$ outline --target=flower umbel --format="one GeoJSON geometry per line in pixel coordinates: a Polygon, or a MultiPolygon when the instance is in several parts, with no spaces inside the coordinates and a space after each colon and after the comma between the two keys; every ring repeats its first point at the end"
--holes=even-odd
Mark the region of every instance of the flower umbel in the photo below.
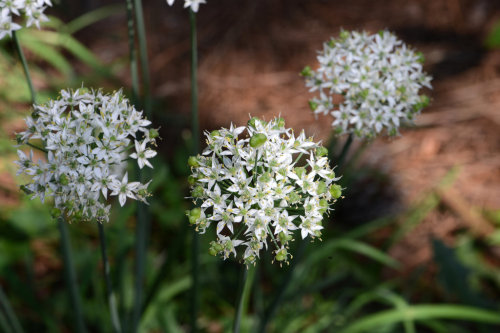
{"type": "Polygon", "coordinates": [[[341,188],[335,182],[339,179],[329,165],[325,149],[305,136],[303,131],[296,138],[292,129],[286,129],[282,117],[266,122],[257,118],[251,118],[246,127],[232,127],[205,133],[207,140],[207,147],[201,155],[191,157],[188,162],[193,172],[189,179],[191,186],[191,196],[197,207],[187,213],[190,222],[201,233],[205,233],[212,223],[216,224],[217,241],[212,243],[209,252],[214,255],[219,254],[225,259],[232,254],[243,259],[246,264],[254,263],[258,259],[261,249],[272,246],[276,262],[288,261],[288,245],[293,239],[293,230],[300,230],[302,239],[309,236],[313,238],[321,236],[323,215],[330,210],[330,205],[341,196],[341,188]],[[238,138],[244,131],[248,132],[246,138],[238,138]],[[240,255],[237,248],[242,248],[240,255]]]}
{"type": "Polygon", "coordinates": [[[35,146],[30,140],[38,140],[37,145],[47,153],[47,160],[34,162],[32,151],[28,156],[18,149],[19,160],[15,162],[19,168],[18,174],[25,174],[31,177],[31,182],[22,186],[25,192],[44,201],[47,196],[54,197],[55,210],[57,214],[65,213],[70,219],[108,221],[110,206],[105,203],[108,196],[118,196],[122,207],[128,198],[145,201],[148,194],[146,189],[147,185],[136,182],[128,182],[128,174],[124,172],[124,162],[128,157],[137,159],[138,163],[141,168],[145,165],[152,167],[148,159],[156,155],[155,151],[147,146],[155,145],[155,139],[148,128],[151,122],[143,117],[142,112],[137,111],[120,91],[110,94],[105,94],[100,90],[88,91],[85,87],[74,91],[62,90],[60,99],[50,101],[44,105],[35,105],[33,114],[25,119],[29,129],[17,135],[19,144],[28,144],[35,146]],[[135,146],[135,152],[131,154],[127,151],[135,146]]]}
{"type": "Polygon", "coordinates": [[[340,37],[325,43],[317,58],[320,65],[316,71],[307,66],[302,73],[311,92],[319,91],[319,95],[310,100],[309,104],[315,114],[331,114],[334,119],[332,126],[337,134],[352,133],[360,137],[374,137],[385,128],[389,135],[396,135],[401,122],[410,121],[429,103],[429,97],[419,94],[419,90],[424,87],[431,88],[430,77],[422,71],[423,55],[409,48],[388,31],[382,31],[374,35],[356,32],[341,31],[340,37]]]}

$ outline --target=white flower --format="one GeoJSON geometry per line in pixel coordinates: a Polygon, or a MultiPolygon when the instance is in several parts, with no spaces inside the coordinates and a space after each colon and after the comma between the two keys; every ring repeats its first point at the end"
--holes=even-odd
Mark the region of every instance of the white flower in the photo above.
{"type": "Polygon", "coordinates": [[[33,115],[26,119],[28,130],[18,134],[18,144],[27,143],[32,139],[40,140],[47,154],[47,160],[34,163],[32,151],[29,157],[18,149],[19,160],[15,162],[18,166],[18,174],[25,174],[31,177],[31,182],[21,187],[28,193],[43,200],[47,196],[54,197],[55,214],[65,214],[69,218],[75,220],[92,220],[107,221],[109,217],[109,206],[106,202],[109,190],[111,196],[117,196],[122,207],[128,198],[139,200],[145,202],[148,196],[147,187],[149,183],[128,182],[128,175],[124,170],[123,163],[128,157],[136,158],[141,169],[144,165],[152,166],[147,159],[157,154],[146,145],[155,145],[154,131],[150,132],[146,127],[151,123],[142,117],[142,112],[137,111],[123,95],[121,91],[108,95],[99,90],[89,91],[83,88],[75,90],[62,90],[60,99],[50,101],[44,105],[35,105],[33,115]],[[127,153],[133,137],[136,150],[133,154],[127,153]],[[144,136],[141,142],[138,135],[144,136]]]}
{"type": "Polygon", "coordinates": [[[209,252],[214,255],[221,254],[224,259],[232,253],[238,256],[237,245],[241,245],[245,248],[241,256],[246,264],[254,263],[259,256],[260,250],[267,248],[269,243],[274,249],[275,260],[282,262],[287,260],[288,256],[286,251],[294,230],[301,229],[301,236],[319,237],[324,213],[329,212],[329,205],[341,196],[341,187],[335,183],[339,178],[335,176],[326,156],[327,151],[302,132],[296,138],[292,130],[284,128],[284,120],[279,118],[266,122],[253,117],[246,127],[232,127],[205,133],[207,146],[201,155],[190,157],[189,162],[192,172],[190,179],[192,199],[198,207],[188,212],[189,220],[200,233],[204,233],[212,222],[216,222],[217,241],[212,242],[209,252]],[[297,155],[307,153],[309,158],[306,164],[300,167],[296,166],[297,155]],[[245,139],[237,137],[246,130],[248,135],[245,139]],[[309,222],[303,223],[304,217],[309,222]]]}
{"type": "Polygon", "coordinates": [[[136,151],[137,152],[130,155],[131,158],[137,159],[138,164],[141,169],[146,165],[150,167],[150,168],[154,168],[151,164],[147,159],[156,156],[157,152],[150,149],[147,149],[146,146],[148,142],[148,140],[144,140],[140,144],[136,139],[135,141],[135,145],[136,151]]]}
{"type": "MultiPolygon", "coordinates": [[[[184,8],[186,8],[190,7],[193,12],[197,12],[200,4],[204,4],[207,2],[204,0],[184,0],[184,8]]],[[[168,5],[172,6],[175,0],[166,0],[168,5]]]]}
{"type": "Polygon", "coordinates": [[[47,6],[45,5],[52,6],[51,2],[47,0],[0,0],[0,40],[7,36],[12,37],[12,32],[23,28],[20,24],[13,22],[13,15],[26,18],[25,26],[28,27],[35,24],[39,30],[40,28],[40,23],[45,22],[49,20],[44,12],[47,6]]]}
{"type": "Polygon", "coordinates": [[[410,122],[429,102],[428,96],[419,95],[419,90],[424,87],[431,88],[430,79],[422,70],[423,57],[409,48],[388,31],[382,31],[374,35],[364,33],[341,31],[340,37],[324,44],[324,48],[317,57],[320,66],[315,71],[307,66],[302,73],[311,92],[318,92],[319,96],[310,100],[310,106],[316,115],[321,114],[333,116],[332,126],[337,134],[352,133],[360,137],[374,137],[385,129],[389,135],[396,135],[401,122],[410,122]],[[334,94],[341,96],[341,102],[337,104],[332,103],[334,94]]]}

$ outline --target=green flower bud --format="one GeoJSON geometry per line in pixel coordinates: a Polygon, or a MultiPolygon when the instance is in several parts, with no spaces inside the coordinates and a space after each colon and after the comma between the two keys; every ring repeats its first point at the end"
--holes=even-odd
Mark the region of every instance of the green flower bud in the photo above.
{"type": "Polygon", "coordinates": [[[288,196],[289,197],[289,201],[292,205],[293,204],[300,201],[301,200],[301,196],[295,191],[291,191],[288,196]]]}
{"type": "Polygon", "coordinates": [[[318,157],[327,156],[328,154],[328,149],[322,146],[321,146],[317,148],[316,149],[316,154],[318,157]]]}
{"type": "Polygon", "coordinates": [[[318,103],[312,100],[311,100],[307,103],[309,103],[309,106],[312,111],[315,111],[317,109],[318,105],[318,103]]]}
{"type": "Polygon", "coordinates": [[[296,175],[300,178],[302,178],[302,177],[306,171],[307,170],[303,167],[298,167],[294,168],[294,171],[296,175]]]}
{"type": "Polygon", "coordinates": [[[197,178],[191,175],[189,176],[188,177],[188,182],[190,185],[194,185],[196,183],[197,179],[197,178]]]}
{"type": "Polygon", "coordinates": [[[69,181],[66,175],[67,174],[61,174],[59,178],[59,183],[64,186],[68,185],[69,183],[69,181]]]}
{"type": "Polygon", "coordinates": [[[267,140],[267,136],[261,133],[255,133],[250,139],[250,146],[253,148],[258,148],[264,144],[267,140]]]}
{"type": "Polygon", "coordinates": [[[157,129],[151,128],[149,131],[149,137],[153,139],[159,137],[159,133],[157,129]]]}
{"type": "Polygon", "coordinates": [[[319,209],[321,210],[319,210],[321,214],[323,214],[327,211],[328,207],[328,201],[325,199],[320,199],[320,200],[319,204],[321,208],[319,209]]]}
{"type": "Polygon", "coordinates": [[[264,125],[267,123],[265,121],[260,119],[261,118],[253,117],[248,121],[247,126],[249,127],[256,128],[256,123],[259,122],[264,125]]]}
{"type": "Polygon", "coordinates": [[[332,184],[329,190],[330,192],[330,193],[334,199],[338,199],[342,194],[342,190],[341,186],[336,184],[332,184]]]}
{"type": "Polygon", "coordinates": [[[285,233],[281,232],[280,232],[278,236],[279,238],[279,240],[281,244],[285,244],[291,240],[292,240],[293,236],[291,235],[286,235],[285,233]]]}
{"type": "Polygon", "coordinates": [[[313,75],[312,72],[311,67],[309,66],[305,66],[303,70],[301,71],[300,75],[306,77],[311,77],[313,75]]]}
{"type": "Polygon", "coordinates": [[[218,137],[220,136],[220,132],[219,130],[215,130],[211,132],[210,135],[212,138],[218,137]]]}
{"type": "Polygon", "coordinates": [[[188,159],[188,165],[191,167],[199,167],[200,165],[198,160],[196,156],[190,156],[188,159]]]}
{"type": "Polygon", "coordinates": [[[276,252],[275,259],[278,261],[283,261],[287,259],[288,254],[286,249],[281,249],[276,252]]]}
{"type": "Polygon", "coordinates": [[[194,208],[191,210],[186,212],[189,220],[190,225],[191,224],[195,224],[197,220],[201,217],[201,208],[200,208],[196,207],[198,208],[194,208]]]}
{"type": "Polygon", "coordinates": [[[327,189],[327,186],[325,182],[323,181],[319,181],[318,184],[316,193],[320,195],[321,194],[326,193],[327,189]]]}
{"type": "Polygon", "coordinates": [[[201,198],[204,194],[204,188],[201,186],[196,186],[192,191],[192,196],[195,198],[201,198]]]}

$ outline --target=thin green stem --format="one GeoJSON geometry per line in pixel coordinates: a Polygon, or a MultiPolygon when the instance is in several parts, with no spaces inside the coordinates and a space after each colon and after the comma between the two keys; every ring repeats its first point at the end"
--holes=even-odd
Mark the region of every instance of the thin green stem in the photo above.
{"type": "Polygon", "coordinates": [[[140,57],[141,70],[142,82],[144,98],[144,104],[145,114],[147,118],[151,119],[152,115],[152,106],[151,99],[150,82],[149,67],[148,63],[147,46],[146,32],[145,28],[143,11],[142,6],[142,0],[134,0],[135,18],[138,36],[138,40],[140,57]]]}
{"type": "Polygon", "coordinates": [[[107,298],[110,311],[112,325],[115,333],[121,333],[121,327],[116,304],[116,299],[112,289],[112,286],[110,276],[110,267],[107,255],[106,243],[105,238],[103,226],[101,222],[97,222],[99,233],[101,252],[104,268],[105,281],[107,294],[107,298]]]}
{"type": "Polygon", "coordinates": [[[31,77],[27,63],[26,59],[23,52],[19,41],[15,30],[12,33],[12,37],[17,51],[21,61],[25,75],[28,86],[30,91],[31,99],[31,104],[35,104],[36,100],[36,96],[34,88],[32,82],[31,77]]]}
{"type": "Polygon", "coordinates": [[[342,169],[342,167],[348,152],[351,145],[353,141],[353,135],[354,134],[350,133],[344,145],[337,161],[336,160],[339,170],[342,169]]]}
{"type": "Polygon", "coordinates": [[[31,142],[27,142],[26,144],[31,147],[43,152],[47,154],[48,152],[48,150],[44,148],[40,147],[30,143],[31,142]]]}
{"type": "Polygon", "coordinates": [[[64,216],[58,217],[58,227],[61,237],[61,247],[63,258],[66,281],[69,288],[71,302],[75,319],[75,326],[76,332],[81,333],[87,332],[85,325],[82,309],[80,297],[78,293],[77,280],[73,260],[68,230],[67,229],[67,223],[64,216]]]}
{"type": "Polygon", "coordinates": [[[16,333],[20,333],[24,332],[14,311],[9,301],[2,288],[0,286],[0,314],[2,309],[3,309],[7,317],[8,318],[6,318],[12,328],[11,332],[16,333]]]}
{"type": "MultiPolygon", "coordinates": [[[[137,25],[142,77],[142,81],[145,97],[144,105],[147,118],[151,118],[151,111],[148,62],[147,57],[146,36],[145,31],[141,0],[134,0],[134,4],[131,0],[126,0],[127,6],[127,18],[129,47],[130,69],[132,80],[132,100],[135,105],[139,100],[139,81],[138,76],[137,53],[135,45],[134,11],[137,25]]],[[[150,226],[150,217],[143,203],[138,203],[137,209],[136,242],[135,246],[136,252],[134,288],[134,299],[132,311],[132,315],[131,332],[137,332],[139,325],[142,312],[143,300],[143,290],[147,249],[147,239],[149,238],[150,226]]],[[[146,170],[142,175],[136,165],[136,174],[138,179],[143,179],[148,178],[148,173],[146,170]]]]}
{"type": "Polygon", "coordinates": [[[248,267],[244,266],[243,267],[242,277],[240,287],[240,295],[239,297],[237,311],[235,312],[235,316],[233,328],[233,333],[240,333],[241,320],[246,310],[255,271],[255,267],[246,268],[248,267]]]}
{"type": "MultiPolygon", "coordinates": [[[[199,129],[198,106],[198,97],[197,74],[198,61],[197,48],[196,15],[191,9],[190,11],[190,31],[191,53],[191,121],[192,143],[192,155],[197,155],[199,151],[199,129]]],[[[199,278],[199,236],[193,228],[192,234],[191,259],[192,282],[193,280],[191,295],[191,332],[197,332],[198,329],[197,324],[198,311],[200,300],[199,291],[200,287],[199,278]]]]}
{"type": "Polygon", "coordinates": [[[300,240],[300,244],[298,250],[295,252],[297,253],[288,270],[284,279],[280,282],[280,287],[275,297],[269,306],[264,312],[264,315],[260,322],[259,327],[257,332],[264,333],[269,322],[273,316],[281,302],[290,283],[293,279],[296,266],[300,261],[302,257],[305,250],[306,244],[307,244],[305,240],[300,240]]]}
{"type": "Polygon", "coordinates": [[[138,101],[139,97],[139,82],[138,75],[137,56],[137,52],[135,46],[135,32],[134,19],[133,17],[134,13],[132,0],[126,0],[127,21],[128,33],[129,51],[130,65],[130,69],[132,81],[132,101],[135,105],[138,101]]]}

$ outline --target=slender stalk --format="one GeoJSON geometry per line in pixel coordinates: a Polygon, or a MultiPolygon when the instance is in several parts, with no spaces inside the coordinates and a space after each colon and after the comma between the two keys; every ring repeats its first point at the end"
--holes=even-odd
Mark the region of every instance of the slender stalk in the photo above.
{"type": "Polygon", "coordinates": [[[28,142],[25,144],[33,148],[43,152],[47,154],[48,152],[48,150],[44,148],[40,147],[30,143],[31,142],[28,142]]]}
{"type": "MultiPolygon", "coordinates": [[[[139,81],[138,76],[137,53],[135,46],[134,9],[135,7],[135,20],[137,24],[143,87],[145,96],[145,112],[147,117],[151,119],[151,111],[148,62],[147,57],[146,39],[141,0],[134,0],[134,5],[131,0],[126,0],[127,6],[127,17],[129,46],[130,68],[132,80],[132,99],[134,104],[137,104],[139,100],[139,81]]],[[[134,290],[134,299],[132,311],[132,317],[131,332],[137,332],[139,325],[142,312],[143,300],[143,289],[147,248],[147,241],[149,237],[150,227],[150,217],[143,203],[138,203],[137,210],[136,239],[136,243],[135,247],[136,251],[134,290]]],[[[138,179],[143,179],[147,178],[147,169],[142,175],[136,165],[136,174],[138,179]]]]}
{"type": "Polygon", "coordinates": [[[69,289],[71,302],[75,319],[75,326],[76,332],[81,333],[87,332],[83,318],[81,302],[78,292],[76,275],[73,260],[67,226],[64,216],[58,217],[58,227],[61,237],[61,246],[63,257],[64,267],[66,279],[69,289]]]}
{"type": "Polygon", "coordinates": [[[101,222],[97,222],[99,233],[101,252],[104,267],[105,281],[108,301],[113,329],[115,333],[121,333],[121,327],[118,314],[116,303],[116,299],[112,289],[111,281],[110,276],[110,267],[107,255],[106,243],[105,239],[104,230],[101,222]]]}
{"type": "Polygon", "coordinates": [[[12,329],[5,332],[21,333],[24,332],[14,311],[11,306],[9,301],[2,288],[0,286],[0,313],[2,316],[2,326],[4,325],[3,320],[4,319],[6,319],[6,322],[9,322],[12,329]],[[7,317],[6,318],[3,316],[2,309],[7,317]]]}
{"type": "Polygon", "coordinates": [[[132,103],[136,104],[139,98],[139,84],[138,75],[137,56],[137,52],[135,46],[135,34],[134,19],[133,17],[134,13],[132,0],[126,0],[127,21],[128,33],[129,51],[130,65],[130,69],[132,81],[132,103]]]}
{"type": "Polygon", "coordinates": [[[30,91],[31,99],[31,103],[35,105],[36,99],[36,97],[30,74],[26,59],[22,50],[21,46],[17,37],[16,31],[12,31],[12,37],[22,64],[26,79],[30,91]]]}
{"type": "Polygon", "coordinates": [[[147,48],[147,44],[146,33],[143,14],[142,4],[142,0],[134,0],[135,18],[138,36],[138,40],[140,57],[141,70],[142,82],[144,98],[144,104],[145,114],[147,118],[152,118],[152,109],[150,85],[149,67],[148,63],[147,48]]]}
{"type": "Polygon", "coordinates": [[[282,301],[286,291],[289,285],[293,278],[296,266],[297,266],[301,259],[305,250],[307,244],[305,240],[301,240],[297,253],[288,270],[285,277],[280,284],[280,287],[275,297],[272,301],[268,308],[264,311],[264,315],[260,322],[257,332],[264,333],[269,322],[272,318],[278,307],[282,301]]]}
{"type": "Polygon", "coordinates": [[[239,297],[237,311],[235,312],[235,316],[233,328],[233,333],[239,333],[241,323],[241,319],[246,310],[255,271],[255,267],[246,268],[248,267],[244,266],[243,267],[242,277],[240,287],[240,295],[239,297]]]}
{"type": "MultiPolygon", "coordinates": [[[[191,53],[191,121],[192,143],[192,154],[197,156],[199,149],[199,131],[198,108],[198,97],[197,74],[198,61],[197,48],[196,15],[190,8],[190,31],[191,53]]],[[[198,329],[197,324],[198,311],[200,300],[199,291],[200,287],[199,278],[199,236],[193,228],[192,233],[191,264],[192,278],[193,283],[191,294],[191,332],[197,332],[198,329]]]]}
{"type": "Polygon", "coordinates": [[[344,145],[337,161],[337,165],[340,170],[342,167],[348,152],[351,145],[353,141],[353,135],[354,134],[350,133],[344,145]]]}

